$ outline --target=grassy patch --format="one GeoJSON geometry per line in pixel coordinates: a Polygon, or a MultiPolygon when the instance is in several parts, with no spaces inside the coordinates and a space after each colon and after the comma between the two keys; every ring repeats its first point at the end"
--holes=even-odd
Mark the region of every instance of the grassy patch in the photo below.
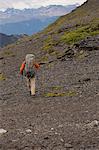
{"type": "Polygon", "coordinates": [[[3,52],[2,55],[8,57],[6,56],[14,57],[16,55],[12,52],[14,51],[8,50],[7,50],[3,52]]]}
{"type": "Polygon", "coordinates": [[[44,40],[42,50],[46,51],[48,54],[54,54],[55,50],[54,49],[54,45],[55,47],[58,43],[58,41],[55,41],[52,36],[53,35],[49,35],[45,41],[44,40]]]}
{"type": "Polygon", "coordinates": [[[50,54],[52,56],[60,57],[64,54],[60,51],[56,51],[58,50],[55,51],[50,54]]]}
{"type": "Polygon", "coordinates": [[[83,59],[88,56],[88,53],[85,51],[81,50],[80,52],[76,53],[75,58],[80,59],[78,60],[83,59]]]}
{"type": "Polygon", "coordinates": [[[13,49],[15,47],[15,43],[11,43],[13,44],[8,44],[6,47],[6,49],[13,49]]]}
{"type": "Polygon", "coordinates": [[[74,91],[68,91],[66,94],[66,96],[73,97],[71,96],[76,96],[78,94],[74,91]]]}
{"type": "Polygon", "coordinates": [[[6,78],[4,74],[2,73],[0,73],[0,81],[6,80],[6,78]]]}
{"type": "Polygon", "coordinates": [[[62,88],[61,86],[56,86],[52,87],[52,90],[58,90],[62,88]]]}
{"type": "Polygon", "coordinates": [[[46,51],[49,51],[47,50],[52,49],[53,41],[52,36],[50,34],[44,42],[43,48],[42,49],[46,51]]]}
{"type": "Polygon", "coordinates": [[[61,38],[61,42],[64,42],[68,44],[73,44],[89,36],[93,36],[99,34],[99,24],[93,24],[89,26],[80,27],[73,31],[68,32],[64,33],[64,34],[61,38]]]}
{"type": "Polygon", "coordinates": [[[47,93],[43,96],[48,97],[56,97],[65,96],[65,93],[47,93]]]}
{"type": "Polygon", "coordinates": [[[32,40],[32,36],[29,36],[25,35],[21,38],[20,38],[16,41],[16,45],[22,44],[23,42],[27,42],[32,40]]]}
{"type": "Polygon", "coordinates": [[[48,61],[48,56],[43,56],[40,60],[44,62],[48,61]]]}
{"type": "Polygon", "coordinates": [[[55,92],[49,93],[44,94],[45,97],[62,97],[66,96],[71,97],[76,96],[78,94],[74,91],[67,91],[69,92],[57,93],[53,93],[55,92]]]}

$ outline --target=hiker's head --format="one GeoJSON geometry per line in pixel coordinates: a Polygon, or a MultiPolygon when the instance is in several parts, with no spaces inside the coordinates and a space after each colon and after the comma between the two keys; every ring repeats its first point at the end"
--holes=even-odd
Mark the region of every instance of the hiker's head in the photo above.
{"type": "Polygon", "coordinates": [[[33,54],[27,54],[25,60],[35,60],[35,55],[33,54]]]}
{"type": "Polygon", "coordinates": [[[27,54],[25,58],[25,59],[26,64],[30,64],[33,65],[35,62],[35,55],[33,54],[27,54]]]}

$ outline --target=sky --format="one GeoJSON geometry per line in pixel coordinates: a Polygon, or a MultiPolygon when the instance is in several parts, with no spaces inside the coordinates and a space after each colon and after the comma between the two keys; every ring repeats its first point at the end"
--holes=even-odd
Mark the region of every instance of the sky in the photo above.
{"type": "Polygon", "coordinates": [[[86,1],[87,0],[0,0],[0,10],[4,10],[8,8],[22,9],[27,8],[37,8],[42,6],[55,5],[69,5],[77,3],[81,4],[80,5],[86,1]]]}

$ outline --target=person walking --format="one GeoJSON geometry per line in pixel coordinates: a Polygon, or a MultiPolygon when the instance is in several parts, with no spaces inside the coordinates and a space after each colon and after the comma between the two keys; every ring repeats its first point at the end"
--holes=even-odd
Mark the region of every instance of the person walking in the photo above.
{"type": "Polygon", "coordinates": [[[39,64],[35,62],[35,55],[33,54],[27,54],[24,61],[23,62],[20,68],[20,74],[25,76],[27,81],[27,86],[29,90],[30,94],[30,95],[35,96],[35,83],[36,69],[37,71],[40,67],[40,65],[39,64]]]}

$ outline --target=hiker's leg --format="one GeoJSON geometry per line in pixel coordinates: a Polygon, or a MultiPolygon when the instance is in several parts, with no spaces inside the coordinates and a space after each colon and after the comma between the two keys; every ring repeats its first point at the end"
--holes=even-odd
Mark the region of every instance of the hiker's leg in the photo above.
{"type": "Polygon", "coordinates": [[[27,80],[27,86],[30,92],[31,87],[30,83],[30,79],[29,78],[25,79],[27,80]]]}
{"type": "Polygon", "coordinates": [[[31,81],[31,95],[35,95],[35,77],[30,79],[31,81]]]}

